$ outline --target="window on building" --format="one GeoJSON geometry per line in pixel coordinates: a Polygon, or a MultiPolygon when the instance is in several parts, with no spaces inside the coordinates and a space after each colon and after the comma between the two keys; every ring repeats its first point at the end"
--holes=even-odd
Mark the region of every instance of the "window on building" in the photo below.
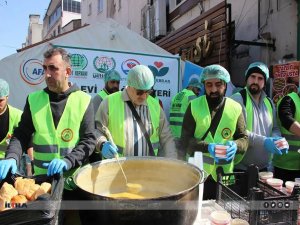
{"type": "Polygon", "coordinates": [[[58,36],[61,32],[61,26],[59,25],[57,30],[58,34],[58,36]]]}
{"type": "Polygon", "coordinates": [[[176,5],[180,4],[183,0],[176,0],[176,5]]]}
{"type": "Polygon", "coordinates": [[[103,10],[103,0],[98,0],[98,13],[102,12],[103,10]]]}
{"type": "Polygon", "coordinates": [[[56,23],[58,19],[60,19],[62,14],[61,5],[59,5],[50,16],[49,19],[49,28],[50,28],[56,23]]]}
{"type": "Polygon", "coordinates": [[[57,36],[56,35],[56,30],[54,30],[53,33],[53,37],[57,36]]]}
{"type": "Polygon", "coordinates": [[[92,13],[92,3],[90,3],[88,7],[88,15],[89,17],[92,13]]]}
{"type": "Polygon", "coordinates": [[[66,11],[70,12],[79,13],[81,12],[81,0],[63,0],[63,10],[66,11]]]}
{"type": "Polygon", "coordinates": [[[119,0],[119,3],[118,10],[122,9],[121,8],[121,4],[122,0],[119,0]]]}

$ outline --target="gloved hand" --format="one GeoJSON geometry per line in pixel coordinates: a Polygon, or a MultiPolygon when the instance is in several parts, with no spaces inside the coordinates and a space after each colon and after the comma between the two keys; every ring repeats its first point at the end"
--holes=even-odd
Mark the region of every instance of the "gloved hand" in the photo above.
{"type": "Polygon", "coordinates": [[[287,154],[288,154],[289,146],[289,145],[285,138],[283,137],[276,137],[274,140],[275,146],[282,152],[280,153],[287,154]]]}
{"type": "Polygon", "coordinates": [[[237,149],[237,146],[235,142],[233,141],[227,141],[226,144],[226,146],[229,146],[226,153],[226,161],[231,161],[234,157],[236,153],[237,149]]]}
{"type": "Polygon", "coordinates": [[[218,164],[219,161],[218,159],[215,155],[215,148],[216,144],[214,143],[209,143],[208,148],[208,150],[210,154],[218,164]]]}
{"type": "Polygon", "coordinates": [[[7,159],[5,160],[0,160],[0,180],[2,180],[6,178],[7,174],[11,168],[11,173],[14,174],[15,174],[17,170],[17,166],[16,161],[15,159],[7,159]]]}
{"type": "Polygon", "coordinates": [[[55,174],[62,173],[60,172],[66,171],[68,170],[67,165],[67,163],[62,159],[54,158],[56,159],[54,159],[49,163],[43,163],[42,165],[47,168],[48,168],[47,172],[47,176],[53,176],[55,174]]]}
{"type": "Polygon", "coordinates": [[[115,157],[116,154],[118,154],[118,148],[109,141],[107,141],[107,143],[106,141],[102,147],[102,156],[106,158],[106,159],[110,159],[115,157]]]}
{"type": "Polygon", "coordinates": [[[280,137],[267,137],[264,142],[264,146],[265,150],[269,152],[270,153],[275,154],[282,155],[282,154],[281,150],[280,150],[277,148],[275,143],[273,142],[280,139],[280,137]]]}

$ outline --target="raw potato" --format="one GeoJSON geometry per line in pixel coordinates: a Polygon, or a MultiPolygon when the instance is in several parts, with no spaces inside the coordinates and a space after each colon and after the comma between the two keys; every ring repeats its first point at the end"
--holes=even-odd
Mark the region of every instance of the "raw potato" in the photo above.
{"type": "Polygon", "coordinates": [[[4,198],[3,199],[0,195],[0,212],[8,209],[9,208],[5,208],[5,203],[11,201],[9,200],[8,200],[4,198]]]}
{"type": "Polygon", "coordinates": [[[39,188],[40,189],[36,190],[33,196],[34,201],[35,200],[39,197],[38,196],[48,193],[50,193],[51,189],[51,184],[47,182],[43,182],[39,188]]]}
{"type": "Polygon", "coordinates": [[[28,202],[27,198],[23,195],[17,195],[13,197],[10,202],[13,203],[21,203],[19,204],[27,203],[28,202]]]}
{"type": "Polygon", "coordinates": [[[12,185],[7,183],[8,182],[4,182],[4,183],[1,188],[0,191],[0,196],[5,199],[8,199],[10,201],[11,198],[19,194],[18,193],[18,192],[12,185]]]}

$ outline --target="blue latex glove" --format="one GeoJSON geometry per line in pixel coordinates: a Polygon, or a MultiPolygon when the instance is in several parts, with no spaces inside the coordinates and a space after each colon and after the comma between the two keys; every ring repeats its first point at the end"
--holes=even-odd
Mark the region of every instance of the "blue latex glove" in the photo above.
{"type": "Polygon", "coordinates": [[[267,137],[264,142],[264,146],[265,150],[269,152],[270,153],[275,154],[282,155],[282,151],[277,148],[275,143],[273,142],[280,139],[282,137],[267,137]]]}
{"type": "Polygon", "coordinates": [[[227,141],[226,144],[226,146],[229,146],[227,150],[226,157],[226,161],[231,161],[234,157],[236,153],[237,149],[237,146],[235,142],[233,141],[227,141]]]}
{"type": "Polygon", "coordinates": [[[115,157],[116,154],[118,154],[118,148],[109,141],[105,142],[102,148],[102,156],[106,158],[106,159],[110,159],[115,157]]]}
{"type": "Polygon", "coordinates": [[[215,157],[215,145],[217,144],[211,143],[208,145],[208,150],[210,154],[218,164],[219,161],[217,157],[215,157]]]}
{"type": "Polygon", "coordinates": [[[49,163],[43,163],[42,165],[47,168],[48,168],[47,172],[47,176],[53,176],[55,174],[62,173],[60,172],[66,171],[68,170],[67,165],[67,164],[64,160],[56,158],[54,159],[49,163]]]}
{"type": "Polygon", "coordinates": [[[5,160],[0,160],[0,180],[2,180],[6,178],[7,174],[11,168],[11,173],[14,174],[15,174],[17,170],[17,166],[16,161],[15,159],[7,159],[5,160]]]}

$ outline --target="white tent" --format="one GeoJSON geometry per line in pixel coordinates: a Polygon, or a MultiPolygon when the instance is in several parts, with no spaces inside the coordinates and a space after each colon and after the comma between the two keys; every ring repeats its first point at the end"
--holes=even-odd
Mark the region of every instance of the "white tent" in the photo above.
{"type": "Polygon", "coordinates": [[[80,85],[98,85],[97,92],[103,87],[103,74],[99,76],[99,69],[92,67],[93,61],[101,56],[105,55],[106,58],[111,59],[114,57],[113,61],[116,61],[116,67],[112,68],[124,73],[123,85],[126,84],[126,70],[122,71],[120,64],[124,65],[124,60],[132,60],[138,64],[152,65],[159,72],[163,69],[164,73],[158,73],[161,79],[156,79],[156,84],[164,95],[162,98],[167,97],[163,101],[167,100],[166,105],[169,104],[169,99],[178,91],[179,67],[179,60],[178,56],[174,56],[163,49],[134,32],[119,24],[112,19],[108,19],[103,22],[99,22],[94,24],[85,26],[77,30],[64,34],[52,39],[38,43],[27,48],[22,49],[18,52],[5,58],[0,61],[1,78],[6,79],[9,83],[11,89],[9,99],[10,104],[21,109],[23,108],[27,95],[36,90],[43,89],[45,86],[42,66],[43,60],[43,53],[52,46],[61,46],[66,48],[72,54],[78,54],[88,60],[89,66],[80,70],[87,70],[76,73],[79,74],[89,74],[87,79],[87,76],[80,80],[75,75],[72,81],[80,85]],[[86,80],[90,80],[90,84],[86,84],[86,80]],[[99,80],[95,80],[97,75],[99,80]]]}

